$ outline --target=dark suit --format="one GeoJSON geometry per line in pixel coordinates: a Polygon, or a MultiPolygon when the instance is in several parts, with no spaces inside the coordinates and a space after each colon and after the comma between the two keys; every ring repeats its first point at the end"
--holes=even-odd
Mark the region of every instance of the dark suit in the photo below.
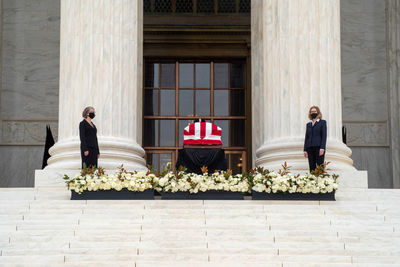
{"type": "Polygon", "coordinates": [[[97,134],[97,130],[94,123],[92,127],[85,119],[81,121],[79,126],[79,130],[81,145],[80,144],[82,163],[82,169],[83,167],[84,162],[85,163],[87,167],[94,166],[98,167],[98,156],[100,153],[98,145],[97,134]],[[89,155],[87,156],[84,155],[84,151],[89,151],[89,155]]]}
{"type": "Polygon", "coordinates": [[[308,157],[310,172],[315,169],[319,165],[324,164],[324,157],[325,153],[321,156],[319,156],[319,150],[323,148],[326,152],[327,129],[327,125],[325,120],[319,120],[318,122],[317,120],[313,126],[311,122],[307,123],[306,130],[305,140],[304,145],[304,151],[308,153],[308,157]]]}

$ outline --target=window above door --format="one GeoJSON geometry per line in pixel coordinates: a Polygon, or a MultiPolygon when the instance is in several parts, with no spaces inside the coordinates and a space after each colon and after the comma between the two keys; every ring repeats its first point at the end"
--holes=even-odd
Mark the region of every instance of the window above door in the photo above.
{"type": "Polygon", "coordinates": [[[144,0],[144,13],[147,14],[214,14],[250,14],[250,0],[144,0]]]}

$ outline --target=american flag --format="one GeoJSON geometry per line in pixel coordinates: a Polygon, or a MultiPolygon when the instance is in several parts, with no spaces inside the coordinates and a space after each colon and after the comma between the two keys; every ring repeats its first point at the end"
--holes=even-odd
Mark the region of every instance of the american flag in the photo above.
{"type": "Polygon", "coordinates": [[[184,130],[184,138],[183,145],[222,145],[221,138],[222,132],[221,128],[212,123],[206,122],[198,122],[188,125],[184,130]]]}

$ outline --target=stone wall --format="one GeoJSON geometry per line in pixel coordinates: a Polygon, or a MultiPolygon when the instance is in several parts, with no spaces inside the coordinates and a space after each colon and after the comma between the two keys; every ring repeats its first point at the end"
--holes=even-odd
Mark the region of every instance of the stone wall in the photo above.
{"type": "Polygon", "coordinates": [[[390,142],[393,179],[393,188],[400,188],[400,134],[400,90],[400,0],[387,0],[386,12],[387,28],[387,53],[388,85],[390,123],[390,142]]]}
{"type": "Polygon", "coordinates": [[[357,169],[368,170],[369,187],[376,188],[393,188],[392,167],[390,153],[390,146],[388,97],[386,45],[386,17],[385,13],[386,1],[366,0],[342,0],[341,4],[342,76],[343,123],[347,128],[347,143],[353,152],[352,158],[357,169]]]}
{"type": "Polygon", "coordinates": [[[41,169],[46,128],[46,124],[50,124],[54,135],[57,136],[58,107],[59,48],[60,1],[56,0],[2,0],[3,9],[2,16],[2,58],[1,111],[0,152],[1,156],[0,187],[9,186],[33,186],[34,170],[41,169]]]}

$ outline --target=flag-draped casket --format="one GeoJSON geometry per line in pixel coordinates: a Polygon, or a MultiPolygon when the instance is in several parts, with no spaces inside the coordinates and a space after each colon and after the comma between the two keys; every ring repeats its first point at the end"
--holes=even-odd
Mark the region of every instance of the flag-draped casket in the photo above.
{"type": "Polygon", "coordinates": [[[221,138],[222,132],[221,128],[214,124],[207,122],[198,122],[188,125],[184,130],[184,138],[183,145],[222,145],[221,138]]]}

